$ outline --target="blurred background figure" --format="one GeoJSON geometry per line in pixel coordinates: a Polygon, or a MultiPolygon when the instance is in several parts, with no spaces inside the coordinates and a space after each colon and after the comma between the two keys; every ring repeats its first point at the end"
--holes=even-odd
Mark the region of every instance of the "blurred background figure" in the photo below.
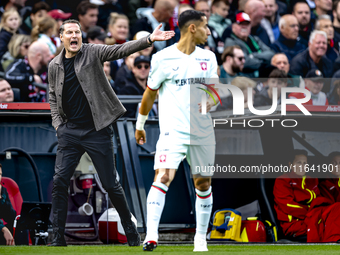
{"type": "Polygon", "coordinates": [[[3,70],[6,70],[9,65],[14,61],[17,59],[22,59],[26,56],[27,56],[29,45],[30,47],[31,41],[31,37],[27,35],[21,34],[16,34],[12,36],[11,40],[8,45],[8,50],[3,57],[1,64],[2,64],[3,70]]]}
{"type": "Polygon", "coordinates": [[[111,76],[110,74],[111,72],[111,68],[110,63],[111,62],[107,61],[105,63],[104,61],[103,68],[104,72],[112,88],[114,89],[114,81],[111,76]]]}
{"type": "Polygon", "coordinates": [[[13,102],[14,100],[14,94],[12,89],[9,83],[5,80],[1,78],[0,79],[0,103],[6,103],[13,102]]]}
{"type": "Polygon", "coordinates": [[[31,37],[33,42],[36,41],[42,42],[46,44],[49,48],[51,55],[55,55],[57,48],[55,44],[52,39],[55,36],[57,23],[52,17],[48,16],[47,16],[45,17],[44,17],[38,21],[36,26],[32,29],[31,37]]]}
{"type": "Polygon", "coordinates": [[[244,65],[245,61],[245,57],[243,52],[240,46],[236,45],[234,46],[230,46],[226,47],[222,55],[222,59],[223,63],[220,68],[220,79],[222,79],[224,84],[225,83],[230,83],[235,77],[239,76],[243,76],[245,75],[240,73],[242,72],[244,65]]]}
{"type": "Polygon", "coordinates": [[[2,175],[2,166],[0,163],[0,245],[15,245],[14,239],[12,234],[13,232],[13,226],[16,215],[16,211],[14,210],[10,200],[9,197],[8,193],[5,187],[2,187],[1,183],[2,175]],[[5,220],[7,224],[5,225],[2,219],[3,219],[5,220]]]}
{"type": "MultiPolygon", "coordinates": [[[[248,99],[249,101],[248,94],[248,88],[252,88],[252,99],[254,99],[255,92],[256,82],[249,78],[240,76],[233,79],[230,84],[235,86],[239,88],[242,92],[244,97],[244,108],[248,108],[248,99]]],[[[230,92],[226,93],[225,92],[223,97],[221,97],[222,105],[218,104],[217,108],[216,106],[216,111],[227,110],[232,110],[233,108],[233,98],[230,92]]],[[[214,110],[213,107],[212,110],[214,110]]]]}
{"type": "MultiPolygon", "coordinates": [[[[135,58],[134,63],[132,69],[127,76],[126,79],[125,86],[120,89],[119,94],[122,95],[143,95],[147,85],[147,81],[148,75],[150,71],[150,57],[143,56],[139,56],[135,58]]],[[[127,109],[127,111],[124,116],[129,117],[136,118],[137,108],[138,104],[127,104],[123,106],[127,109]]]]}
{"type": "Polygon", "coordinates": [[[58,35],[59,33],[59,29],[63,22],[64,21],[68,19],[72,16],[72,13],[66,13],[59,9],[55,9],[48,12],[49,17],[50,16],[54,19],[56,20],[57,24],[56,30],[58,31],[58,35]]]}
{"type": "MultiPolygon", "coordinates": [[[[131,35],[131,39],[138,31],[147,31],[151,33],[161,22],[163,25],[160,31],[165,31],[170,30],[169,20],[173,15],[176,4],[177,6],[177,1],[173,0],[156,0],[154,8],[141,8],[137,10],[136,14],[138,19],[132,28],[131,35]]],[[[167,46],[172,45],[174,41],[174,38],[167,41],[159,42],[155,42],[154,45],[157,51],[163,49],[167,46]]]]}
{"type": "MultiPolygon", "coordinates": [[[[141,51],[139,51],[140,55],[147,56],[151,56],[154,52],[155,54],[154,48],[155,50],[153,43],[151,46],[141,51]]],[[[146,31],[141,31],[139,32],[135,35],[133,39],[136,40],[137,40],[150,35],[150,33],[146,31]]]]}
{"type": "Polygon", "coordinates": [[[41,1],[42,2],[35,3],[32,8],[30,7],[26,7],[21,10],[22,24],[20,28],[20,33],[31,35],[31,32],[33,28],[37,25],[38,20],[48,15],[47,13],[51,10],[50,6],[45,2],[41,1]]]}
{"type": "MultiPolygon", "coordinates": [[[[12,8],[7,11],[3,13],[0,24],[0,61],[2,61],[2,59],[5,54],[8,50],[8,44],[10,41],[12,37],[17,31],[21,23],[21,18],[18,12],[13,8],[12,8]]],[[[4,70],[0,64],[0,71],[4,72],[4,70]]]]}
{"type": "Polygon", "coordinates": [[[122,14],[115,13],[111,13],[110,15],[110,19],[108,25],[108,30],[110,38],[111,39],[108,44],[112,45],[115,44],[121,44],[127,41],[129,36],[129,21],[126,15],[122,14]]]}
{"type": "MultiPolygon", "coordinates": [[[[338,79],[334,81],[332,89],[332,93],[328,96],[328,100],[330,105],[340,105],[340,80],[338,79]]],[[[340,170],[339,171],[340,173],[340,170]]]]}
{"type": "Polygon", "coordinates": [[[95,27],[91,27],[88,31],[87,36],[88,43],[99,44],[105,44],[105,39],[107,38],[107,34],[105,33],[104,29],[98,26],[93,26],[95,27]]]}
{"type": "Polygon", "coordinates": [[[287,87],[287,80],[288,76],[287,76],[286,72],[278,69],[274,69],[270,74],[266,84],[268,85],[261,90],[256,92],[253,103],[254,106],[264,106],[269,105],[270,107],[273,103],[274,96],[273,93],[273,89],[276,88],[277,90],[277,95],[276,97],[277,101],[277,105],[281,105],[281,90],[283,87],[287,87]]]}
{"type": "Polygon", "coordinates": [[[27,58],[17,60],[10,64],[6,70],[5,75],[5,79],[10,83],[12,87],[20,89],[20,99],[24,102],[46,102],[46,90],[37,88],[32,84],[33,82],[40,83],[47,83],[47,67],[51,59],[51,55],[48,47],[45,43],[36,41],[32,43],[28,50],[27,58]]]}
{"type": "Polygon", "coordinates": [[[89,29],[90,28],[96,25],[98,18],[98,6],[88,1],[81,1],[77,7],[76,11],[78,15],[78,19],[81,25],[83,43],[87,43],[87,33],[89,29]]]}
{"type": "MultiPolygon", "coordinates": [[[[115,75],[115,80],[114,78],[115,84],[114,88],[116,93],[118,94],[121,89],[125,86],[126,82],[126,78],[132,69],[136,57],[140,56],[140,52],[136,52],[128,56],[123,60],[124,62],[118,70],[115,75]]],[[[111,66],[111,74],[112,72],[112,64],[111,66]]]]}

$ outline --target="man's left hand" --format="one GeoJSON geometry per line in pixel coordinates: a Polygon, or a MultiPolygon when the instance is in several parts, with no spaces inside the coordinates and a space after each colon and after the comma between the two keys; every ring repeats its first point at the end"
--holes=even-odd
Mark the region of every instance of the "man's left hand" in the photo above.
{"type": "Polygon", "coordinates": [[[162,24],[159,24],[158,26],[153,32],[150,36],[150,38],[152,42],[157,41],[163,41],[171,39],[175,34],[175,32],[173,31],[160,31],[160,29],[162,26],[162,24]]]}

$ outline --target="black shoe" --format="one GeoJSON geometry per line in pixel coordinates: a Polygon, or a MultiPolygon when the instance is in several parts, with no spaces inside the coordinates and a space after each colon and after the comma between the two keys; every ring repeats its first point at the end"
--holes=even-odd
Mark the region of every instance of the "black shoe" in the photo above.
{"type": "MultiPolygon", "coordinates": [[[[46,245],[50,247],[55,246],[67,246],[67,243],[66,242],[63,234],[59,233],[59,231],[55,231],[54,234],[54,238],[52,242],[48,245],[46,245]]],[[[62,233],[64,233],[63,230],[62,233]]]]}
{"type": "Polygon", "coordinates": [[[62,246],[66,247],[67,246],[66,242],[62,243],[60,243],[52,241],[53,242],[47,245],[48,247],[57,246],[62,246]]]}
{"type": "Polygon", "coordinates": [[[153,251],[157,246],[157,242],[153,241],[148,241],[144,243],[143,247],[143,251],[153,251]]]}
{"type": "Polygon", "coordinates": [[[140,246],[141,240],[141,238],[134,223],[131,221],[128,223],[121,221],[123,222],[121,222],[125,232],[126,238],[127,236],[128,245],[131,246],[140,246]]]}

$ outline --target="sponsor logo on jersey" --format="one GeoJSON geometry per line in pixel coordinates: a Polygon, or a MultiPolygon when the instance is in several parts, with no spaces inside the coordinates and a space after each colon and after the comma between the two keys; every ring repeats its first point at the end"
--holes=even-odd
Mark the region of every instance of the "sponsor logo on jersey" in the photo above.
{"type": "Polygon", "coordinates": [[[201,78],[193,78],[179,79],[175,80],[176,86],[181,86],[194,84],[198,84],[205,83],[205,78],[203,77],[201,78]]]}
{"type": "Polygon", "coordinates": [[[207,63],[205,62],[200,62],[201,68],[203,71],[207,71],[207,63]]]}
{"type": "Polygon", "coordinates": [[[160,154],[160,161],[161,163],[165,163],[166,161],[166,155],[162,154],[161,156],[160,154]]]}
{"type": "Polygon", "coordinates": [[[179,69],[179,65],[178,67],[172,68],[173,71],[177,71],[179,69]]]}

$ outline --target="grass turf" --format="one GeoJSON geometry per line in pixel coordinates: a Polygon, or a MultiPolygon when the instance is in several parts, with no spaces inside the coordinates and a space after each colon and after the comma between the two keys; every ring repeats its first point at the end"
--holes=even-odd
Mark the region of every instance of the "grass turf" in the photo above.
{"type": "MultiPolygon", "coordinates": [[[[295,254],[302,255],[325,254],[329,255],[334,254],[340,254],[340,245],[217,245],[213,246],[208,246],[209,252],[205,252],[204,254],[251,254],[249,255],[261,254],[290,255],[295,254]]],[[[58,254],[87,255],[85,254],[94,255],[101,255],[140,254],[150,254],[149,252],[143,252],[142,247],[114,246],[99,246],[90,246],[86,245],[80,246],[74,246],[70,245],[67,247],[57,247],[35,246],[20,246],[12,247],[4,246],[0,247],[0,254],[3,255],[29,254],[42,255],[58,254]]],[[[183,255],[193,252],[193,246],[158,246],[151,254],[159,254],[183,255]]]]}

